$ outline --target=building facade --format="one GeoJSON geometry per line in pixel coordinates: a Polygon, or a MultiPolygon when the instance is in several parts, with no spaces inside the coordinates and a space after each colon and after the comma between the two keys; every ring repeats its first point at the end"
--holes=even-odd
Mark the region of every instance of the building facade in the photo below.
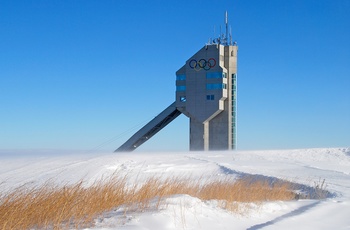
{"type": "Polygon", "coordinates": [[[176,73],[176,106],[178,110],[190,118],[190,150],[227,150],[236,149],[237,91],[237,57],[238,47],[236,44],[222,43],[219,42],[206,45],[186,61],[185,65],[180,68],[176,73]]]}

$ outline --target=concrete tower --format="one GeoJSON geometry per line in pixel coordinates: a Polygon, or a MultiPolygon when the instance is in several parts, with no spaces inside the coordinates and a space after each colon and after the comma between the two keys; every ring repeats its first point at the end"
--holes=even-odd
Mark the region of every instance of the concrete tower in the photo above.
{"type": "Polygon", "coordinates": [[[227,11],[225,17],[226,33],[221,35],[217,38],[212,40],[186,61],[185,65],[180,68],[176,73],[176,101],[173,103],[136,133],[126,142],[115,151],[132,151],[149,139],[182,113],[190,118],[190,150],[230,150],[236,148],[236,105],[237,73],[237,55],[238,47],[236,43],[232,43],[232,37],[228,30],[227,11]]]}
{"type": "Polygon", "coordinates": [[[185,65],[176,72],[176,106],[178,110],[190,118],[190,150],[224,150],[236,148],[236,94],[237,72],[237,55],[238,47],[226,41],[222,43],[220,41],[206,45],[190,58],[187,60],[185,65]]]}

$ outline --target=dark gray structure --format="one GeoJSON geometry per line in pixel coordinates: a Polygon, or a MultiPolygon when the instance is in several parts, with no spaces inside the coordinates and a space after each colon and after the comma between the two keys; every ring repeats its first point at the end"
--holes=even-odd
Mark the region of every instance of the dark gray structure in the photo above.
{"type": "Polygon", "coordinates": [[[177,109],[190,118],[190,150],[220,150],[235,149],[236,145],[236,98],[237,76],[237,45],[215,44],[208,44],[187,60],[185,65],[176,72],[177,79],[176,82],[176,105],[177,109]]]}
{"type": "Polygon", "coordinates": [[[226,34],[222,34],[217,38],[212,40],[186,61],[185,65],[180,68],[176,73],[176,101],[135,134],[116,151],[132,151],[142,144],[177,117],[182,113],[190,118],[190,150],[228,150],[235,149],[236,145],[237,85],[237,57],[238,47],[236,43],[232,43],[232,36],[228,34],[227,12],[225,16],[226,34]]]}

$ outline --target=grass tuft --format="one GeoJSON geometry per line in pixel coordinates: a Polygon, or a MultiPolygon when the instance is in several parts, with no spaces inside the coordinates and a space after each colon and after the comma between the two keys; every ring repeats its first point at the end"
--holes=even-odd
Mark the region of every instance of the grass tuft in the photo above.
{"type": "Polygon", "coordinates": [[[49,181],[40,186],[33,187],[27,186],[22,186],[10,192],[0,192],[0,229],[57,229],[80,228],[92,226],[95,219],[104,213],[121,206],[127,211],[144,211],[150,208],[158,209],[165,204],[165,198],[177,194],[186,194],[204,200],[218,200],[221,207],[237,213],[240,203],[261,203],[266,201],[283,200],[292,200],[297,196],[292,190],[291,183],[281,181],[273,183],[265,180],[250,178],[245,178],[234,180],[228,177],[224,179],[215,181],[205,181],[198,179],[176,177],[164,179],[160,177],[152,177],[141,184],[127,185],[128,177],[115,175],[108,178],[97,181],[90,186],[85,187],[83,181],[70,185],[59,186],[49,181]]]}

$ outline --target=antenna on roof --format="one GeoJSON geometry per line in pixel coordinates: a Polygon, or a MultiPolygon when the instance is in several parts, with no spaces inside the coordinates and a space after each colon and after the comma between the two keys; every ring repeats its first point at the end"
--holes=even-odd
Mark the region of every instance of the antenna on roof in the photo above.
{"type": "Polygon", "coordinates": [[[216,43],[216,27],[214,25],[214,33],[213,42],[216,43]]]}
{"type": "Polygon", "coordinates": [[[228,40],[228,36],[229,38],[228,33],[228,14],[226,10],[225,15],[225,23],[226,29],[225,33],[226,31],[225,40],[226,45],[229,45],[228,42],[229,44],[228,40]]]}
{"type": "Polygon", "coordinates": [[[236,43],[235,41],[233,44],[232,37],[232,30],[231,25],[229,28],[228,19],[228,13],[229,12],[225,11],[225,16],[224,21],[225,25],[225,29],[224,33],[223,33],[221,25],[220,26],[219,36],[217,38],[216,35],[216,28],[214,25],[214,38],[209,40],[209,44],[220,44],[228,46],[231,45],[235,45],[236,43]]]}

